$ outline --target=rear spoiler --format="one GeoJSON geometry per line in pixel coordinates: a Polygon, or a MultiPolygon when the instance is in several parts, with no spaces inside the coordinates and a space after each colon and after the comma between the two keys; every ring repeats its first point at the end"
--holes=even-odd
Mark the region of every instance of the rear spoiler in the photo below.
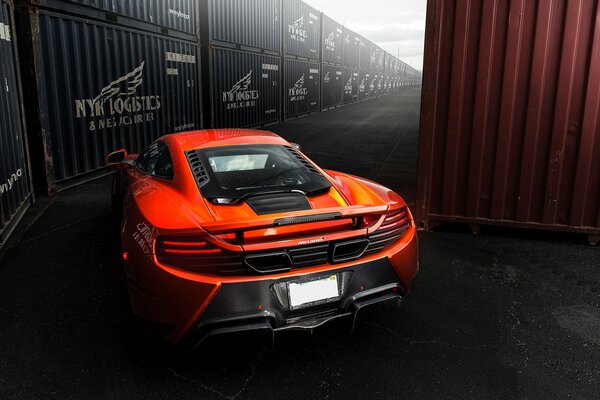
{"type": "Polygon", "coordinates": [[[211,234],[240,233],[247,231],[300,224],[312,223],[342,219],[356,218],[373,215],[380,215],[384,213],[389,209],[389,205],[381,205],[379,206],[349,206],[321,209],[317,212],[310,210],[295,212],[280,218],[259,218],[233,222],[227,221],[222,221],[202,224],[202,228],[211,234]]]}

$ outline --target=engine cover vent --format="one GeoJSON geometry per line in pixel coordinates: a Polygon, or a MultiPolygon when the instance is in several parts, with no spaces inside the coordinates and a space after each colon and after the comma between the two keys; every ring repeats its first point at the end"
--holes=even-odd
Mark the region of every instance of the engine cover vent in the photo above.
{"type": "Polygon", "coordinates": [[[270,194],[255,196],[246,199],[246,203],[250,206],[257,215],[271,214],[274,213],[295,211],[310,210],[311,208],[306,196],[300,193],[284,193],[280,194],[270,194]]]}

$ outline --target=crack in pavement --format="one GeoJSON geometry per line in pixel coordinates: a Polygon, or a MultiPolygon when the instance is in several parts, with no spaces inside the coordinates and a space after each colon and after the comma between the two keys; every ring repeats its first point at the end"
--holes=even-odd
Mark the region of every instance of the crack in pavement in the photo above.
{"type": "Polygon", "coordinates": [[[203,389],[229,400],[233,400],[231,396],[228,396],[216,389],[212,387],[206,385],[200,381],[197,380],[178,373],[175,369],[171,368],[164,368],[168,371],[175,377],[196,385],[203,389]]]}
{"type": "Polygon", "coordinates": [[[165,366],[152,360],[146,360],[153,364],[161,367],[169,372],[177,378],[196,385],[205,390],[217,395],[222,398],[229,400],[235,400],[244,393],[251,381],[256,375],[258,368],[264,359],[266,353],[264,352],[259,356],[257,361],[253,364],[250,373],[243,383],[239,391],[233,395],[228,395],[213,387],[205,384],[201,381],[179,373],[175,368],[165,366]]]}
{"type": "Polygon", "coordinates": [[[403,341],[411,346],[417,345],[430,344],[437,344],[449,347],[466,350],[473,351],[474,349],[463,346],[457,345],[443,341],[439,339],[414,341],[404,337],[400,335],[391,329],[374,323],[368,322],[362,322],[363,324],[382,330],[395,337],[403,341]]]}
{"type": "Polygon", "coordinates": [[[506,309],[508,313],[515,322],[512,326],[509,332],[510,335],[517,344],[518,346],[523,348],[525,360],[524,367],[527,367],[529,359],[527,345],[519,340],[515,333],[516,328],[521,325],[521,321],[516,316],[512,307],[506,309]]]}
{"type": "Polygon", "coordinates": [[[249,383],[256,375],[257,370],[259,366],[262,362],[263,361],[266,354],[264,351],[259,357],[257,361],[253,366],[250,374],[245,380],[243,384],[241,389],[230,399],[234,400],[238,398],[247,388],[249,383]]]}

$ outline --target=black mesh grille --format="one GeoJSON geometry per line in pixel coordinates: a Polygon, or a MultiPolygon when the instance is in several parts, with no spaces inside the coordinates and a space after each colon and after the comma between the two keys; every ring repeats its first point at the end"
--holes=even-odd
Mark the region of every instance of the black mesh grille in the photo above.
{"type": "Polygon", "coordinates": [[[293,147],[285,146],[286,149],[297,159],[311,172],[315,173],[319,173],[311,163],[305,158],[295,149],[293,147]]]}
{"type": "Polygon", "coordinates": [[[209,177],[203,165],[202,164],[199,156],[195,150],[192,150],[185,153],[188,160],[191,169],[196,182],[199,188],[203,186],[209,181],[209,177]]]}
{"type": "Polygon", "coordinates": [[[327,263],[328,259],[328,253],[329,243],[314,245],[292,248],[288,249],[294,267],[297,268],[305,267],[323,264],[327,263]]]}

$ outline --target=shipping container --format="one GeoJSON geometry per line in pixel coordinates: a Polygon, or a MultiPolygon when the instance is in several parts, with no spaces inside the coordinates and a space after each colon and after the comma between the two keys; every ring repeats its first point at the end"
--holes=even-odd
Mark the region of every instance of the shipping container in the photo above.
{"type": "Polygon", "coordinates": [[[131,22],[118,17],[123,16],[165,28],[157,33],[169,34],[169,30],[184,32],[196,36],[197,16],[197,0],[137,0],[133,1],[115,0],[16,0],[22,4],[29,3],[51,9],[59,12],[85,16],[87,18],[101,19],[111,23],[129,24],[131,22]]]}
{"type": "Polygon", "coordinates": [[[359,91],[359,74],[358,70],[348,68],[344,68],[343,74],[344,90],[343,104],[350,104],[358,101],[359,91]]]}
{"type": "Polygon", "coordinates": [[[20,13],[20,41],[25,95],[28,103],[26,111],[32,153],[37,152],[32,161],[39,168],[34,170],[34,181],[51,193],[57,188],[75,183],[71,179],[104,167],[106,153],[125,147],[129,153],[138,153],[162,134],[199,128],[199,117],[197,47],[195,43],[180,41],[167,37],[60,14],[41,9],[34,13],[20,13]]]}
{"type": "Polygon", "coordinates": [[[372,83],[371,76],[369,71],[361,70],[359,73],[359,92],[358,99],[359,101],[368,100],[371,96],[371,92],[372,88],[371,83],[372,83]]]}
{"type": "Polygon", "coordinates": [[[479,2],[438,0],[428,2],[421,123],[417,221],[422,228],[429,229],[441,222],[453,221],[471,224],[474,230],[485,224],[588,233],[591,243],[600,240],[600,62],[600,9],[597,1],[568,0],[557,2],[539,0],[479,2]]]}
{"type": "Polygon", "coordinates": [[[345,66],[354,67],[358,68],[360,63],[360,46],[361,40],[360,36],[345,27],[343,29],[343,63],[345,66]]]}
{"type": "Polygon", "coordinates": [[[381,73],[375,73],[371,72],[372,78],[372,88],[371,93],[372,97],[375,97],[383,95],[383,74],[381,73]]]}
{"type": "Polygon", "coordinates": [[[361,36],[360,41],[359,67],[360,69],[365,71],[370,70],[371,56],[371,42],[361,36]]]}
{"type": "Polygon", "coordinates": [[[384,69],[385,73],[389,73],[391,68],[392,59],[392,55],[389,53],[385,51],[384,52],[384,69]]]}
{"type": "Polygon", "coordinates": [[[201,36],[208,44],[234,48],[247,51],[257,51],[272,54],[281,54],[281,19],[280,0],[200,0],[201,36]]]}
{"type": "Polygon", "coordinates": [[[22,111],[22,100],[19,85],[18,61],[15,43],[13,8],[10,2],[3,0],[0,3],[0,144],[0,246],[4,243],[10,233],[29,205],[31,196],[24,138],[22,111]]]}
{"type": "Polygon", "coordinates": [[[383,72],[383,68],[384,54],[382,49],[378,46],[372,43],[371,48],[371,53],[370,68],[371,72],[383,72]]]}
{"type": "Polygon", "coordinates": [[[321,14],[322,26],[322,62],[326,63],[339,64],[343,63],[343,48],[344,44],[343,33],[343,28],[341,24],[339,24],[324,14],[321,14]]]}
{"type": "Polygon", "coordinates": [[[259,126],[280,121],[280,58],[263,54],[218,48],[211,48],[209,57],[210,61],[210,67],[209,74],[205,74],[204,91],[205,104],[211,107],[207,114],[213,117],[211,121],[206,121],[206,125],[215,128],[243,128],[259,126]],[[210,97],[210,103],[206,102],[210,97]]]}
{"type": "Polygon", "coordinates": [[[320,31],[321,27],[320,16],[320,12],[300,0],[283,0],[282,4],[283,14],[283,36],[284,54],[288,55],[301,57],[313,60],[319,61],[320,55],[320,31]]]}
{"type": "Polygon", "coordinates": [[[319,95],[320,77],[319,64],[297,60],[289,59],[284,60],[284,112],[285,118],[311,113],[319,111],[319,95]]]}
{"type": "Polygon", "coordinates": [[[321,109],[324,110],[330,109],[342,105],[344,85],[343,78],[343,69],[342,67],[323,64],[321,67],[321,74],[322,78],[321,83],[321,109]]]}
{"type": "Polygon", "coordinates": [[[383,86],[384,90],[384,94],[390,94],[392,91],[392,77],[389,75],[385,74],[384,77],[384,81],[383,86]]]}

